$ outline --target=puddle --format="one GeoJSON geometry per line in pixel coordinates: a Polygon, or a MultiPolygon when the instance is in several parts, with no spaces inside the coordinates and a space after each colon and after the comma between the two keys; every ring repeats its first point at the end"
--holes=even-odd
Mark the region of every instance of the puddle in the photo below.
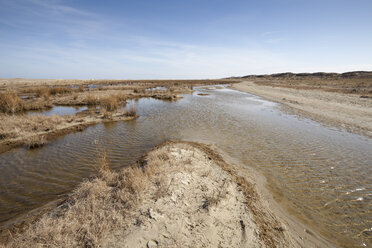
{"type": "Polygon", "coordinates": [[[67,115],[72,115],[87,109],[89,108],[85,106],[78,106],[74,107],[68,106],[55,106],[52,108],[47,110],[35,111],[27,111],[26,115],[38,115],[49,116],[58,115],[62,116],[67,115]]]}
{"type": "Polygon", "coordinates": [[[157,87],[145,89],[145,91],[166,91],[169,89],[167,87],[159,86],[157,86],[157,87]]]}

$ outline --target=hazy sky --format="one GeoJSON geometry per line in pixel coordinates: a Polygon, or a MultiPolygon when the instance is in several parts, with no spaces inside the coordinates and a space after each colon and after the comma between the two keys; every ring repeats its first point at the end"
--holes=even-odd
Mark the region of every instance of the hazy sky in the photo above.
{"type": "Polygon", "coordinates": [[[137,0],[125,1],[103,0],[0,0],[0,77],[49,78],[216,78],[232,76],[290,71],[299,72],[328,71],[372,70],[372,0],[247,0],[243,1],[225,0],[137,0]]]}

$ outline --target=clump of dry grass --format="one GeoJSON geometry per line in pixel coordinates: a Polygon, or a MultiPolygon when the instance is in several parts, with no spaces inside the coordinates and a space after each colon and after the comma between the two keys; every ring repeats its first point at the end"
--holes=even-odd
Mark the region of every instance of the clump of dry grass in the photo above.
{"type": "Polygon", "coordinates": [[[98,104],[98,100],[97,96],[90,94],[88,96],[87,94],[85,101],[87,105],[96,105],[98,104]]]}
{"type": "Polygon", "coordinates": [[[43,135],[34,135],[25,140],[24,144],[30,149],[33,149],[38,148],[44,146],[47,142],[46,137],[43,135]]]}
{"type": "Polygon", "coordinates": [[[129,117],[136,117],[137,115],[137,111],[135,107],[131,107],[126,111],[125,115],[129,117]]]}
{"type": "Polygon", "coordinates": [[[112,112],[106,111],[104,111],[103,116],[104,119],[112,119],[113,115],[112,117],[112,112]]]}
{"type": "Polygon", "coordinates": [[[23,110],[23,104],[21,100],[15,92],[7,91],[9,92],[0,93],[0,112],[13,114],[16,112],[23,110]]]}
{"type": "Polygon", "coordinates": [[[116,99],[121,102],[125,102],[127,98],[127,95],[121,92],[116,94],[116,99]]]}
{"type": "Polygon", "coordinates": [[[43,87],[39,87],[41,88],[37,88],[35,91],[37,97],[42,97],[46,100],[49,100],[51,93],[49,88],[43,87]]]}
{"type": "Polygon", "coordinates": [[[50,93],[51,95],[62,94],[71,93],[72,91],[72,89],[68,87],[52,87],[54,88],[50,88],[50,93]]]}
{"type": "Polygon", "coordinates": [[[117,110],[119,106],[118,101],[115,95],[108,95],[110,96],[106,96],[99,99],[101,107],[102,107],[107,111],[115,111],[117,110]]]}

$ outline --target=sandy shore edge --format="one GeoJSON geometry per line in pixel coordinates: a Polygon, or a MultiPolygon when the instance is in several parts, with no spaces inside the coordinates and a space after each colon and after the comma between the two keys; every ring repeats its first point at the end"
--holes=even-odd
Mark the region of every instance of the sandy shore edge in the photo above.
{"type": "Polygon", "coordinates": [[[233,89],[253,94],[275,102],[281,103],[283,107],[284,111],[317,121],[323,124],[336,127],[340,129],[344,129],[350,132],[371,137],[372,137],[372,99],[368,98],[361,98],[357,95],[339,93],[335,92],[328,92],[320,90],[292,89],[290,88],[267,86],[255,84],[253,81],[243,81],[232,86],[233,89]]]}
{"type": "Polygon", "coordinates": [[[214,247],[334,247],[317,234],[283,211],[275,202],[265,188],[265,178],[249,167],[240,165],[217,148],[203,144],[183,141],[169,141],[155,148],[139,160],[135,166],[126,168],[119,172],[103,171],[100,177],[83,182],[77,189],[66,198],[28,215],[31,224],[22,219],[23,234],[13,233],[7,237],[9,243],[4,247],[18,247],[22,245],[41,245],[47,243],[58,245],[79,246],[87,245],[107,247],[168,247],[181,246],[200,247],[204,245],[214,247]]]}

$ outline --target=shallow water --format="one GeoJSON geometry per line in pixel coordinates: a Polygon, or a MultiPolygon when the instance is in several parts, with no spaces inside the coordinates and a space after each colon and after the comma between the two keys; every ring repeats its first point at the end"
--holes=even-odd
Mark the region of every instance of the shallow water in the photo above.
{"type": "Polygon", "coordinates": [[[150,88],[145,89],[145,91],[166,91],[169,89],[167,87],[161,86],[156,86],[158,87],[150,88]]]}
{"type": "Polygon", "coordinates": [[[68,115],[72,115],[87,109],[89,108],[85,106],[78,106],[74,107],[68,106],[55,106],[50,109],[46,110],[34,111],[27,111],[27,115],[42,115],[46,116],[61,115],[59,116],[68,115]]]}
{"type": "Polygon", "coordinates": [[[112,168],[117,169],[135,162],[142,154],[158,144],[168,139],[178,139],[212,143],[247,166],[253,166],[266,175],[276,199],[289,208],[295,214],[333,241],[346,247],[354,246],[371,245],[372,209],[372,139],[323,126],[316,122],[284,113],[273,103],[249,94],[224,88],[215,90],[201,89],[176,102],[168,102],[147,98],[128,103],[127,107],[135,106],[140,117],[132,121],[96,125],[81,133],[75,133],[64,136],[40,149],[28,150],[21,148],[0,155],[0,221],[4,221],[25,211],[41,205],[72,189],[86,177],[96,173],[96,162],[97,140],[105,147],[112,168]],[[199,92],[211,94],[207,96],[198,96],[199,92]]]}

